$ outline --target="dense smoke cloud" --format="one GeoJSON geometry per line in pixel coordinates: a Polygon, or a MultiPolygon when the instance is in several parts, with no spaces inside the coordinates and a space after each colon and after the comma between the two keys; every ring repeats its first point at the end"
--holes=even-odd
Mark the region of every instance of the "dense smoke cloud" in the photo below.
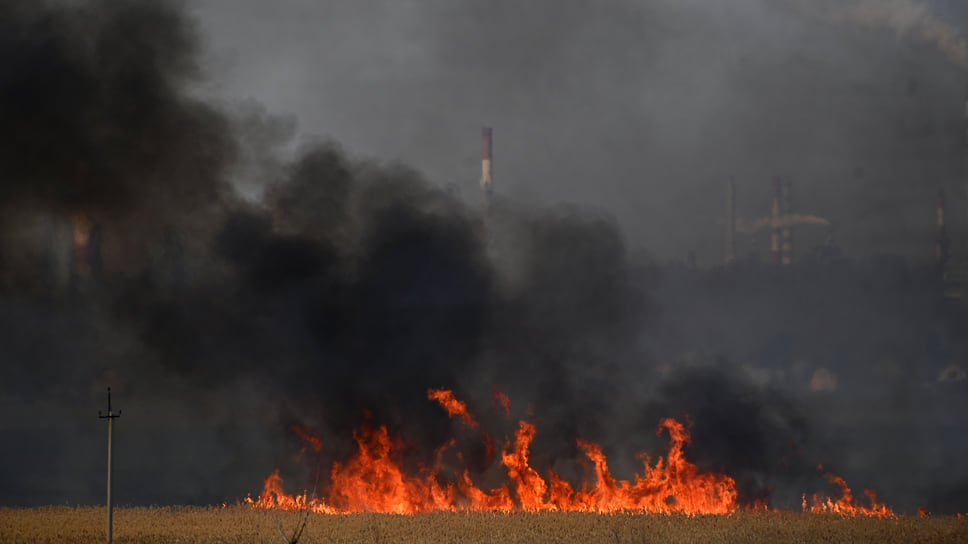
{"type": "MultiPolygon", "coordinates": [[[[279,465],[300,485],[310,481],[291,458],[300,445],[285,427],[296,422],[321,433],[326,449],[317,461],[321,467],[352,450],[351,430],[367,417],[412,441],[411,461],[425,459],[453,430],[445,414],[426,398],[427,387],[453,387],[499,440],[519,417],[536,421],[533,464],[576,477],[577,436],[603,444],[618,477],[630,478],[638,450],[660,451],[666,443],[652,432],[660,417],[692,417],[694,436],[689,455],[703,468],[734,474],[747,501],[770,495],[780,506],[795,507],[800,492],[814,492],[819,462],[887,491],[886,499],[906,508],[925,502],[936,511],[967,508],[961,470],[942,491],[928,492],[938,462],[966,449],[934,427],[918,429],[934,450],[903,453],[929,473],[924,483],[872,472],[902,462],[851,453],[864,440],[878,446],[913,430],[911,421],[929,413],[958,431],[964,335],[948,307],[936,303],[936,279],[920,267],[836,263],[785,276],[751,263],[731,272],[659,265],[637,248],[681,258],[682,238],[709,226],[719,248],[718,196],[683,210],[682,196],[718,192],[720,169],[763,180],[781,167],[817,181],[801,189],[803,216],[842,225],[846,240],[906,253],[932,225],[915,226],[920,207],[893,208],[898,199],[926,193],[903,177],[915,170],[929,177],[953,173],[954,152],[911,151],[896,161],[882,161],[884,150],[905,146],[921,119],[938,120],[937,97],[952,98],[943,78],[925,71],[910,95],[885,97],[884,108],[913,98],[904,114],[880,121],[872,110],[849,111],[867,95],[838,104],[808,102],[809,96],[852,86],[844,71],[855,59],[804,64],[768,81],[789,56],[817,60],[794,39],[764,53],[764,44],[791,27],[849,50],[843,29],[800,20],[793,10],[749,2],[713,9],[702,2],[604,3],[592,9],[578,3],[395,8],[406,29],[427,39],[390,66],[330,58],[329,86],[309,115],[329,115],[334,128],[353,120],[347,140],[369,132],[400,155],[429,156],[433,182],[404,164],[362,158],[325,139],[296,140],[296,121],[256,102],[203,101],[201,26],[173,2],[42,2],[0,8],[0,56],[17,68],[0,75],[0,116],[9,130],[0,139],[0,176],[4,210],[0,343],[6,360],[0,372],[6,419],[0,503],[98,502],[103,428],[93,416],[110,385],[125,416],[118,422],[117,495],[129,503],[207,503],[238,500],[279,465]],[[450,115],[469,126],[508,106],[497,131],[496,202],[485,216],[471,197],[439,188],[474,168],[438,166],[456,156],[475,166],[477,147],[448,136],[450,115]],[[98,273],[58,280],[71,263],[73,217],[82,212],[101,227],[104,257],[98,273]],[[846,197],[883,184],[888,203],[870,210],[846,197]],[[777,29],[741,36],[716,21],[777,23],[777,29]],[[598,195],[576,205],[536,205],[551,184],[559,197],[598,195]],[[491,404],[492,385],[511,395],[513,420],[507,421],[491,404]],[[896,124],[901,135],[866,144],[852,141],[896,124]],[[626,201],[613,216],[583,204],[607,205],[610,190],[626,201]],[[879,410],[856,411],[857,394],[887,401],[879,410]],[[833,134],[819,130],[834,117],[845,126],[833,134]],[[905,423],[869,428],[878,417],[905,423]],[[881,177],[899,164],[903,175],[881,177]],[[836,408],[857,416],[842,422],[836,408]]],[[[383,51],[336,30],[349,17],[377,24],[374,9],[331,4],[312,30],[333,51],[383,51]]],[[[923,139],[926,148],[947,140],[958,127],[939,120],[923,139]]],[[[740,206],[750,225],[765,215],[765,201],[740,206]]],[[[910,77],[903,69],[872,68],[893,84],[910,77]]],[[[472,469],[482,469],[482,452],[469,452],[472,469]]],[[[741,181],[748,195],[761,188],[741,181]]]]}
{"type": "Polygon", "coordinates": [[[962,70],[968,71],[968,45],[959,28],[937,17],[927,4],[908,0],[862,0],[854,2],[826,4],[822,2],[815,3],[807,9],[817,10],[826,19],[835,24],[848,24],[867,28],[892,30],[902,39],[910,36],[933,44],[955,65],[962,70]]]}
{"type": "MultiPolygon", "coordinates": [[[[631,245],[644,247],[661,261],[682,260],[693,249],[701,266],[721,263],[726,178],[737,179],[737,215],[751,222],[770,214],[770,182],[776,174],[793,183],[795,211],[829,219],[841,244],[859,257],[896,252],[912,258],[930,259],[936,189],[947,188],[951,206],[964,210],[964,94],[966,74],[917,29],[937,20],[961,30],[968,19],[963,3],[939,1],[925,3],[909,34],[899,38],[891,22],[911,17],[879,16],[870,27],[853,20],[834,25],[830,14],[865,3],[744,0],[725,4],[706,0],[607,1],[591,6],[573,2],[504,2],[439,4],[375,2],[362,6],[335,2],[314,12],[295,0],[280,8],[250,1],[229,15],[216,2],[196,4],[213,52],[206,58],[229,95],[239,89],[281,111],[298,112],[303,131],[333,135],[352,149],[413,164],[439,184],[455,183],[469,202],[478,201],[478,147],[473,137],[480,123],[495,127],[495,187],[519,201],[579,203],[611,212],[631,245]],[[367,25],[366,36],[344,30],[354,24],[367,25]],[[289,17],[289,13],[319,13],[317,17],[289,17]]],[[[824,241],[826,228],[799,228],[798,252],[824,241]]],[[[962,229],[965,217],[957,212],[948,221],[962,229]]],[[[738,249],[744,254],[753,241],[742,235],[738,249]]]]}
{"type": "Polygon", "coordinates": [[[810,451],[824,442],[811,435],[814,431],[797,405],[785,394],[778,390],[758,387],[726,370],[711,366],[680,370],[664,381],[643,412],[642,425],[662,414],[683,414],[690,419],[693,441],[699,446],[689,454],[702,469],[729,473],[736,479],[741,502],[749,504],[758,499],[769,498],[776,507],[793,510],[797,507],[796,501],[804,489],[820,489],[815,459],[828,452],[810,451]]]}
{"type": "MultiPolygon", "coordinates": [[[[125,414],[118,468],[128,500],[139,502],[230,501],[253,487],[286,450],[285,423],[298,420],[346,441],[365,413],[409,437],[424,454],[450,430],[446,417],[423,397],[428,386],[456,387],[469,397],[496,385],[522,394],[536,409],[569,406],[547,416],[559,428],[581,413],[590,426],[608,390],[580,391],[588,384],[572,370],[632,358],[645,301],[630,281],[622,238],[610,222],[563,211],[536,216],[507,205],[508,239],[528,248],[504,247],[506,265],[516,270],[513,285],[502,285],[490,261],[484,226],[478,215],[404,166],[352,159],[332,144],[312,144],[288,167],[274,161],[268,149],[252,169],[272,174],[266,205],[244,203],[225,189],[235,146],[252,147],[285,139],[286,125],[250,109],[237,121],[194,99],[187,89],[195,70],[196,37],[193,23],[168,3],[97,2],[86,4],[47,4],[9,12],[4,56],[25,58],[2,86],[6,115],[23,139],[11,141],[2,160],[6,207],[68,231],[50,242],[11,227],[5,239],[8,254],[24,249],[43,255],[76,251],[75,213],[91,214],[118,243],[105,253],[99,275],[73,271],[69,284],[35,282],[54,266],[79,266],[70,259],[7,260],[4,302],[7,398],[29,410],[49,403],[44,412],[73,410],[74,403],[96,406],[105,385],[112,385],[125,414]],[[160,463],[176,467],[165,481],[149,476],[160,463]]],[[[93,478],[77,478],[97,456],[92,424],[79,427],[45,417],[46,433],[16,424],[6,431],[43,454],[32,459],[15,450],[3,475],[6,502],[92,501],[93,478]],[[63,469],[66,488],[45,485],[30,476],[53,464],[63,469]]]]}
{"type": "Polygon", "coordinates": [[[165,2],[121,2],[86,3],[24,2],[7,3],[2,9],[2,51],[6,69],[0,81],[0,114],[7,128],[0,142],[4,205],[29,203],[69,211],[80,208],[114,213],[167,205],[164,214],[211,204],[222,191],[221,169],[232,156],[232,141],[221,115],[184,92],[186,84],[198,77],[197,38],[193,27],[177,9],[165,2]]]}

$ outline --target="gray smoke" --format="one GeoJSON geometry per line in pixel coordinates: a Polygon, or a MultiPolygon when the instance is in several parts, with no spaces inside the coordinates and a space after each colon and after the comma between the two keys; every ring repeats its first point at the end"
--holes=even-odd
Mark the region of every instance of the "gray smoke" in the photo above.
{"type": "Polygon", "coordinates": [[[904,0],[856,0],[849,2],[825,3],[819,2],[802,3],[802,8],[820,12],[823,19],[833,24],[845,24],[863,28],[879,30],[891,30],[901,39],[911,38],[931,43],[956,66],[962,70],[968,71],[968,43],[962,35],[960,28],[939,18],[927,3],[904,0]]]}
{"type": "MultiPolygon", "coordinates": [[[[0,163],[6,207],[55,233],[47,237],[11,226],[5,231],[2,300],[5,404],[15,416],[4,425],[5,440],[4,503],[97,502],[102,428],[93,415],[109,385],[124,415],[118,426],[118,495],[133,503],[231,502],[258,488],[263,476],[290,456],[286,426],[295,420],[326,434],[338,454],[365,413],[410,438],[419,453],[428,454],[450,432],[447,417],[424,397],[427,387],[455,387],[465,398],[501,386],[547,414],[548,428],[589,427],[611,410],[606,368],[635,357],[637,331],[647,303],[629,274],[623,240],[612,223],[571,212],[534,213],[507,205],[508,239],[528,246],[496,249],[523,258],[505,263],[515,270],[514,286],[501,285],[479,215],[405,166],[351,158],[333,143],[310,144],[288,165],[273,146],[286,140],[291,124],[249,107],[233,119],[189,93],[198,41],[193,21],[167,2],[49,3],[5,10],[3,57],[25,57],[0,85],[9,140],[0,163]],[[77,272],[67,284],[51,279],[74,261],[58,256],[73,251],[71,219],[78,211],[92,216],[105,234],[97,273],[77,272]],[[232,171],[251,177],[267,176],[267,206],[235,198],[224,178],[232,171]],[[603,386],[582,393],[586,376],[599,376],[603,386]],[[259,152],[236,164],[238,149],[259,152]],[[30,251],[36,258],[14,258],[30,251]]],[[[571,432],[551,441],[558,449],[574,449],[571,432]]]]}
{"type": "MultiPolygon", "coordinates": [[[[662,451],[653,429],[660,417],[693,418],[691,457],[703,467],[736,475],[744,499],[769,498],[785,508],[824,485],[815,468],[819,462],[904,510],[922,504],[938,512],[967,510],[963,467],[964,312],[940,303],[935,271],[899,258],[854,259],[886,252],[924,258],[933,251],[931,213],[938,184],[953,184],[960,169],[961,89],[935,56],[878,35],[859,40],[852,30],[807,19],[789,5],[681,3],[505,3],[393,8],[397,25],[386,25],[379,8],[333,3],[281,33],[278,26],[245,24],[246,66],[272,75],[271,88],[312,94],[312,108],[282,117],[256,102],[207,99],[203,43],[210,29],[170,1],[49,2],[0,6],[0,56],[17,68],[0,74],[0,194],[5,212],[0,245],[3,438],[0,501],[7,504],[96,503],[101,499],[103,424],[94,417],[108,385],[124,415],[117,425],[117,494],[123,504],[220,503],[257,491],[265,474],[280,466],[295,488],[308,482],[289,424],[300,423],[322,434],[321,467],[352,450],[351,431],[366,417],[413,442],[407,462],[423,461],[452,432],[451,422],[425,396],[428,387],[453,387],[499,441],[524,416],[538,424],[534,465],[578,476],[576,436],[602,443],[619,477],[631,478],[638,450],[662,451]],[[803,266],[788,274],[754,264],[752,241],[739,243],[744,265],[732,272],[657,262],[678,258],[695,242],[700,264],[719,261],[723,183],[728,171],[737,174],[739,215],[766,216],[769,180],[778,170],[794,172],[795,211],[830,220],[849,255],[799,249],[803,266]],[[497,199],[485,223],[470,187],[465,200],[440,187],[454,180],[476,187],[478,116],[496,124],[497,199]],[[80,211],[100,226],[103,260],[96,273],[69,283],[70,217],[80,211]],[[303,72],[296,61],[307,51],[266,45],[307,28],[323,50],[303,72]],[[508,422],[490,401],[492,385],[512,396],[512,420],[508,422]],[[297,142],[296,117],[304,128],[338,134],[343,145],[319,137],[297,142]],[[436,181],[399,162],[362,158],[368,155],[411,158],[436,181]],[[349,19],[376,29],[365,36],[344,32],[349,19]],[[410,40],[410,50],[380,40],[389,34],[410,40]],[[310,88],[316,75],[327,78],[325,92],[310,88]]],[[[265,18],[266,4],[238,4],[232,16],[265,18]]],[[[472,470],[485,469],[481,445],[466,444],[472,470]]],[[[800,249],[820,242],[805,226],[796,233],[800,249]]]]}

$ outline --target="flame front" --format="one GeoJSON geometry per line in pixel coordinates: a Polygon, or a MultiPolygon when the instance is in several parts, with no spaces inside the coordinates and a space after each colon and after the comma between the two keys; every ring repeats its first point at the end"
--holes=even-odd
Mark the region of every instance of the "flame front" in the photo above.
{"type": "MultiPolygon", "coordinates": [[[[392,438],[384,426],[372,427],[366,422],[353,433],[358,451],[347,461],[334,463],[330,472],[330,481],[323,497],[285,494],[278,470],[266,478],[264,490],[257,500],[247,499],[254,507],[311,510],[318,513],[373,512],[407,514],[435,511],[581,511],[607,513],[621,511],[698,514],[734,512],[737,508],[736,482],[729,476],[703,472],[685,459],[684,447],[689,441],[689,434],[681,423],[670,418],[660,421],[657,433],[667,432],[671,439],[670,451],[653,465],[643,453],[643,472],[630,481],[618,480],[610,473],[606,458],[598,444],[580,439],[576,442],[594,467],[590,475],[576,488],[552,471],[544,478],[530,463],[530,447],[538,429],[528,421],[520,421],[513,440],[507,439],[499,458],[508,478],[504,484],[489,490],[478,487],[467,468],[448,478],[444,477],[441,459],[445,451],[456,446],[453,440],[437,449],[434,467],[419,466],[408,473],[401,465],[402,440],[392,438]]],[[[479,425],[462,402],[456,399],[450,390],[428,390],[428,397],[439,402],[451,417],[459,417],[468,428],[477,429],[479,425]]],[[[493,442],[487,432],[483,434],[490,464],[493,442]]],[[[495,394],[502,408],[510,405],[507,396],[495,394]]],[[[305,429],[300,428],[298,433],[308,444],[321,444],[304,435],[305,429]]]]}
{"type": "MultiPolygon", "coordinates": [[[[865,489],[864,492],[871,506],[866,506],[855,503],[851,490],[847,485],[844,479],[831,473],[826,473],[825,477],[840,489],[841,497],[836,500],[816,494],[812,495],[812,500],[809,506],[805,494],[802,500],[802,504],[804,512],[821,513],[831,513],[849,516],[892,517],[896,516],[891,508],[876,500],[876,494],[871,489],[865,489]]],[[[926,510],[919,509],[922,516],[926,516],[926,510]]]]}

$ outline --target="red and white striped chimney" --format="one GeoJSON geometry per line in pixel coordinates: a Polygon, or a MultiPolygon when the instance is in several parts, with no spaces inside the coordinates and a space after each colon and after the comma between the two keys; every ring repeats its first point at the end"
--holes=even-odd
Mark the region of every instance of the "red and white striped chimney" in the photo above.
{"type": "Polygon", "coordinates": [[[484,194],[485,202],[486,207],[490,205],[493,190],[491,173],[492,163],[492,128],[488,127],[482,127],[481,135],[482,137],[482,175],[480,183],[484,194]]]}

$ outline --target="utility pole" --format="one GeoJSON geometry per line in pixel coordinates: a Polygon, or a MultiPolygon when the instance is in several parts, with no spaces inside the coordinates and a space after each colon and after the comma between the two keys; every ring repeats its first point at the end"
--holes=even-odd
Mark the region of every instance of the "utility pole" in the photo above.
{"type": "Polygon", "coordinates": [[[107,543],[113,542],[113,516],[112,493],[112,468],[113,470],[112,455],[113,420],[121,416],[121,411],[114,413],[111,406],[111,390],[109,386],[107,389],[107,413],[102,413],[99,409],[98,414],[99,419],[107,419],[108,425],[107,475],[107,498],[106,502],[107,512],[107,543]]]}

